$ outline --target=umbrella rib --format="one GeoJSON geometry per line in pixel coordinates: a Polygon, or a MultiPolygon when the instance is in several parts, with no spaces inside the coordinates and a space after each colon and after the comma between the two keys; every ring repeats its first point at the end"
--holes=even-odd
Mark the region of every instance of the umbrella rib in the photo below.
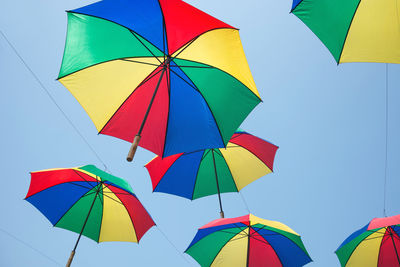
{"type": "MultiPolygon", "coordinates": [[[[161,62],[155,54],[141,41],[132,30],[130,30],[131,34],[147,49],[153,56],[155,58],[160,62],[161,65],[163,62],[161,62]]],[[[163,53],[165,56],[164,52],[163,53]]]]}
{"type": "Polygon", "coordinates": [[[105,194],[103,194],[103,196],[108,198],[122,205],[123,205],[123,203],[105,194]]]}
{"type": "MultiPolygon", "coordinates": [[[[236,77],[229,73],[217,67],[209,65],[205,63],[193,60],[183,59],[184,60],[196,63],[210,66],[212,68],[222,72],[234,79],[239,83],[241,84],[250,91],[252,95],[253,95],[261,102],[263,102],[261,98],[251,90],[250,90],[248,86],[247,86],[241,81],[236,78],[236,77]]],[[[178,64],[177,66],[179,66],[178,64]]]]}
{"type": "Polygon", "coordinates": [[[224,157],[221,153],[219,149],[213,149],[214,152],[218,154],[217,155],[221,156],[224,160],[224,157]]]}
{"type": "MultiPolygon", "coordinates": [[[[57,222],[53,224],[53,226],[57,225],[60,220],[69,212],[74,205],[84,197],[87,193],[84,194],[75,201],[65,212],[57,221],[57,222]]],[[[96,186],[91,189],[92,191],[96,186]]]]}
{"type": "Polygon", "coordinates": [[[243,132],[237,133],[235,131],[235,135],[237,136],[233,136],[230,140],[236,139],[237,138],[244,134],[243,132]]]}
{"type": "MultiPolygon", "coordinates": [[[[112,192],[105,192],[108,193],[114,193],[115,196],[115,194],[111,189],[109,186],[112,184],[104,184],[104,187],[110,190],[112,192]]],[[[118,200],[116,200],[109,196],[105,194],[104,193],[104,188],[103,190],[103,195],[112,199],[118,202],[118,200]]],[[[120,204],[122,204],[123,206],[122,200],[120,204]]],[[[118,196],[117,198],[119,199],[118,196]]]]}
{"type": "MultiPolygon", "coordinates": [[[[171,103],[170,99],[171,93],[171,89],[169,77],[170,74],[171,73],[166,70],[166,79],[168,95],[168,100],[169,98],[168,105],[167,120],[165,130],[164,140],[162,156],[164,156],[165,151],[166,141],[167,137],[170,114],[170,107],[171,103]]],[[[171,71],[170,67],[170,63],[168,61],[167,68],[170,72],[171,71]]]]}
{"type": "Polygon", "coordinates": [[[359,1],[356,8],[354,12],[350,23],[347,30],[345,38],[343,42],[339,57],[338,58],[337,64],[339,65],[340,61],[340,59],[342,55],[344,48],[345,44],[347,40],[348,35],[356,14],[358,9],[361,2],[361,0],[359,0],[359,1]]]}
{"type": "MultiPolygon", "coordinates": [[[[225,244],[223,244],[219,250],[215,255],[213,259],[210,264],[211,267],[213,263],[214,262],[218,255],[224,248],[228,243],[232,241],[232,238],[234,238],[236,235],[231,236],[233,237],[229,239],[228,240],[225,244]]],[[[201,239],[198,241],[199,242],[201,239]]]]}
{"type": "MultiPolygon", "coordinates": [[[[181,70],[186,76],[193,84],[195,86],[195,90],[199,92],[200,95],[204,101],[208,108],[213,118],[222,142],[225,147],[225,143],[222,135],[221,130],[213,112],[209,104],[203,95],[200,91],[196,86],[194,82],[191,80],[189,76],[187,76],[185,72],[181,69],[181,70]]],[[[178,75],[177,75],[173,70],[169,69],[174,73],[180,78],[187,83],[188,83],[187,81],[178,75]]],[[[192,87],[193,87],[190,83],[189,85],[192,87]]]]}
{"type": "Polygon", "coordinates": [[[87,189],[91,189],[94,187],[88,187],[78,184],[77,184],[73,182],[67,182],[67,183],[77,186],[87,189]]]}
{"type": "Polygon", "coordinates": [[[196,39],[200,36],[196,36],[195,38],[188,42],[182,50],[178,52],[175,56],[170,59],[173,60],[186,49],[196,40],[198,40],[196,39]]]}
{"type": "Polygon", "coordinates": [[[145,62],[135,60],[125,59],[127,58],[122,58],[118,60],[125,61],[136,63],[148,65],[154,66],[158,66],[157,67],[161,65],[157,64],[156,64],[145,62]]]}
{"type": "Polygon", "coordinates": [[[247,236],[247,234],[243,233],[241,233],[242,231],[238,233],[226,231],[227,230],[219,230],[218,232],[226,233],[231,234],[240,235],[245,236],[243,235],[247,236]]]}
{"type": "Polygon", "coordinates": [[[179,68],[183,67],[186,68],[215,68],[212,66],[190,66],[178,65],[176,66],[171,66],[176,68],[178,67],[179,68]]]}
{"type": "Polygon", "coordinates": [[[207,152],[206,150],[201,159],[202,160],[208,155],[211,150],[212,149],[208,149],[207,152]]]}
{"type": "Polygon", "coordinates": [[[105,128],[115,115],[129,98],[143,85],[147,82],[154,77],[164,69],[161,68],[157,71],[153,71],[153,74],[150,75],[145,78],[133,91],[123,102],[109,119],[104,125],[100,131],[98,132],[100,133],[102,132],[104,128],[105,128]]]}
{"type": "MultiPolygon", "coordinates": [[[[128,214],[131,222],[132,224],[133,232],[138,243],[139,243],[139,238],[137,236],[135,225],[132,217],[131,216],[131,215],[126,206],[118,196],[116,194],[116,196],[121,203],[124,208],[128,214]]],[[[113,191],[114,195],[116,193],[109,188],[112,193],[113,191]]],[[[136,196],[135,197],[139,202],[140,204],[139,198],[138,200],[136,196]]],[[[153,222],[155,225],[154,221],[153,222]]]]}
{"type": "Polygon", "coordinates": [[[182,80],[195,90],[199,92],[200,92],[199,89],[187,81],[174,71],[175,70],[170,69],[170,71],[171,71],[182,80]]]}
{"type": "MultiPolygon", "coordinates": [[[[200,168],[200,166],[202,162],[204,154],[205,151],[203,149],[203,154],[200,160],[199,161],[196,171],[194,186],[193,187],[191,199],[193,200],[194,194],[196,187],[196,185],[198,180],[198,176],[200,168]]],[[[201,151],[200,149],[199,151],[201,151]]]]}
{"type": "MultiPolygon", "coordinates": [[[[73,169],[72,169],[78,176],[82,178],[85,182],[89,184],[90,187],[91,185],[91,188],[95,188],[90,184],[90,182],[83,177],[79,172],[73,169]]],[[[97,181],[96,181],[98,184],[98,181],[96,178],[97,181]]]]}

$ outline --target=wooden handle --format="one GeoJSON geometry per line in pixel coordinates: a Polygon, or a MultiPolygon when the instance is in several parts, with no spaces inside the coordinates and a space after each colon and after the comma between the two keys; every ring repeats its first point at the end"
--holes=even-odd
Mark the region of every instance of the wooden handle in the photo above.
{"type": "Polygon", "coordinates": [[[220,214],[221,218],[224,218],[224,212],[222,211],[220,211],[220,214]]]}
{"type": "Polygon", "coordinates": [[[136,152],[139,142],[141,138],[141,136],[140,135],[136,135],[134,139],[130,149],[127,157],[127,161],[130,162],[132,161],[136,152]]]}
{"type": "Polygon", "coordinates": [[[72,251],[69,258],[68,263],[67,261],[66,267],[70,267],[71,264],[75,254],[75,251],[72,251]]]}

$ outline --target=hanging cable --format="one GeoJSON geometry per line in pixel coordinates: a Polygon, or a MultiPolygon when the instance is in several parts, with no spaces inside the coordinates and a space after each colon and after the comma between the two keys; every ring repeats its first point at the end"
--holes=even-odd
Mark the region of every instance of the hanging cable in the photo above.
{"type": "Polygon", "coordinates": [[[388,157],[388,63],[385,64],[386,70],[386,96],[385,102],[386,100],[385,107],[386,105],[385,116],[385,122],[386,126],[385,131],[385,158],[384,177],[384,187],[383,206],[383,214],[385,217],[387,216],[386,211],[386,205],[387,177],[387,165],[388,157]]]}
{"type": "Polygon", "coordinates": [[[108,169],[106,165],[102,160],[100,157],[86,139],[78,129],[73,123],[62,109],[58,104],[47,88],[44,85],[38,77],[29,66],[18,52],[11,42],[8,39],[0,29],[0,32],[3,37],[14,52],[19,58],[24,65],[31,74],[48,96],[65,118],[72,127],[81,138],[88,147],[99,161],[104,167],[106,171],[108,169]]]}
{"type": "Polygon", "coordinates": [[[251,212],[247,203],[244,198],[244,197],[240,191],[238,192],[244,204],[246,209],[247,209],[247,210],[250,215],[251,212]]]}
{"type": "Polygon", "coordinates": [[[189,265],[193,266],[193,264],[184,257],[182,252],[178,249],[162,230],[160,228],[157,224],[156,227],[164,237],[171,245],[177,252],[189,265]]]}
{"type": "Polygon", "coordinates": [[[29,244],[13,235],[5,230],[1,228],[0,227],[0,231],[7,235],[13,239],[24,245],[32,250],[36,252],[47,259],[59,266],[65,266],[63,265],[45,254],[39,250],[35,248],[29,244]]]}

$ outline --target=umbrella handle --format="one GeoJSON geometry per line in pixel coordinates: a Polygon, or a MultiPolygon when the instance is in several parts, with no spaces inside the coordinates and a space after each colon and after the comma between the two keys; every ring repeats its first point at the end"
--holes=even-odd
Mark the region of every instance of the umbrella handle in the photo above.
{"type": "Polygon", "coordinates": [[[75,251],[73,250],[70,255],[70,256],[66,265],[66,267],[70,267],[71,264],[75,254],[75,251]]]}
{"type": "Polygon", "coordinates": [[[127,158],[126,158],[128,162],[131,162],[133,159],[137,149],[139,142],[141,138],[141,136],[140,135],[136,135],[134,139],[128,154],[127,158]]]}
{"type": "Polygon", "coordinates": [[[220,214],[221,218],[224,218],[224,212],[222,211],[220,211],[220,214]]]}

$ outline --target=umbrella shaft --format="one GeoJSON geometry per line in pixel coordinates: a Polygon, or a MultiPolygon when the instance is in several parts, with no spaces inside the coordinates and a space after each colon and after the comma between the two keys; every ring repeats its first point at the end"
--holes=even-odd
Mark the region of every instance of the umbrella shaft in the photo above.
{"type": "Polygon", "coordinates": [[[154,100],[160,85],[162,79],[165,71],[166,71],[166,67],[163,67],[161,74],[155,89],[153,95],[151,99],[148,107],[141,125],[140,127],[137,135],[140,136],[143,129],[149,113],[154,100]]]}
{"type": "MultiPolygon", "coordinates": [[[[100,191],[97,191],[94,197],[94,199],[92,203],[87,216],[85,220],[80,233],[77,241],[74,247],[73,251],[75,254],[75,251],[79,242],[85,227],[89,217],[92,209],[96,200],[97,196],[99,192],[100,191]]],[[[72,257],[74,256],[71,253],[72,257]]],[[[71,260],[72,262],[72,259],[71,260]]]]}
{"type": "Polygon", "coordinates": [[[220,208],[220,212],[221,218],[224,218],[224,214],[222,206],[222,202],[221,200],[219,184],[218,179],[216,166],[214,153],[214,149],[212,149],[212,154],[214,167],[216,182],[217,189],[219,202],[220,208]]]}

